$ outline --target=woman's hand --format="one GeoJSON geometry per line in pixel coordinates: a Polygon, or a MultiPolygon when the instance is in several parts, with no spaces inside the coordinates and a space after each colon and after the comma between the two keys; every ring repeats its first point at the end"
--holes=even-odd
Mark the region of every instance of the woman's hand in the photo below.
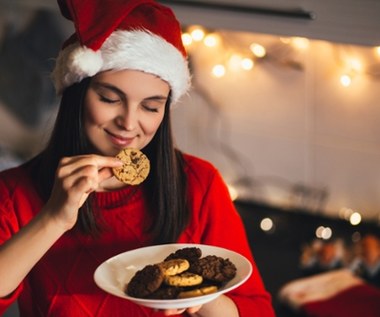
{"type": "Polygon", "coordinates": [[[235,317],[239,317],[239,313],[237,308],[234,302],[228,297],[224,295],[220,295],[215,299],[203,305],[196,306],[189,308],[185,309],[181,309],[165,310],[164,313],[167,316],[184,314],[182,313],[187,312],[190,316],[199,317],[218,317],[222,316],[235,317]]]}
{"type": "Polygon", "coordinates": [[[77,221],[78,211],[88,197],[90,193],[97,190],[101,182],[113,176],[111,168],[121,166],[122,162],[118,159],[113,157],[108,157],[97,155],[81,155],[83,156],[66,157],[62,158],[59,164],[56,172],[56,176],[51,196],[44,208],[50,212],[57,222],[66,230],[71,229],[77,221]]]}
{"type": "Polygon", "coordinates": [[[179,315],[185,312],[190,313],[190,314],[198,312],[201,309],[202,305],[197,306],[183,309],[174,309],[164,310],[164,315],[167,316],[175,315],[179,315]]]}

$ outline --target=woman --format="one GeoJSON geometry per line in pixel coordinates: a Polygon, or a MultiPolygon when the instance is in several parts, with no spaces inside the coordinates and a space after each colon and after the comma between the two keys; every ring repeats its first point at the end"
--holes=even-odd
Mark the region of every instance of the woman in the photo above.
{"type": "Polygon", "coordinates": [[[145,316],[183,315],[206,316],[273,316],[270,298],[263,285],[249,248],[242,223],[229,197],[228,191],[220,175],[212,165],[200,159],[182,153],[174,147],[170,123],[170,106],[186,93],[190,79],[179,25],[171,10],[153,1],[126,1],[103,7],[101,1],[59,1],[63,15],[74,20],[76,34],[67,41],[58,57],[53,77],[58,92],[62,93],[61,105],[50,140],[44,151],[23,165],[0,174],[0,314],[17,298],[21,316],[145,316]],[[116,254],[141,247],[169,242],[210,244],[230,249],[242,254],[252,261],[254,272],[251,278],[241,287],[206,304],[188,309],[156,311],[107,294],[98,288],[93,281],[93,273],[99,264],[116,254]],[[115,156],[122,148],[135,148],[143,151],[151,162],[151,171],[146,181],[137,186],[126,185],[113,177],[112,168],[123,165],[115,156]],[[235,234],[226,238],[226,230],[235,234]]]}

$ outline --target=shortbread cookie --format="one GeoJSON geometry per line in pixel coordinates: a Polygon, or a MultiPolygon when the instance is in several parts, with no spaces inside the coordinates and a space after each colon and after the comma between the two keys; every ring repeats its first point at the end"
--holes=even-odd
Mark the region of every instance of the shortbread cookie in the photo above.
{"type": "Polygon", "coordinates": [[[218,287],[213,285],[211,286],[206,286],[195,289],[185,291],[181,291],[178,295],[178,298],[182,299],[184,298],[188,298],[206,295],[214,293],[218,291],[218,287]]]}
{"type": "Polygon", "coordinates": [[[179,274],[189,269],[190,265],[188,261],[184,259],[173,259],[171,260],[165,261],[160,263],[159,265],[160,265],[163,271],[165,276],[171,276],[179,274]]]}
{"type": "Polygon", "coordinates": [[[124,163],[121,167],[113,168],[113,172],[116,178],[122,182],[131,185],[137,185],[144,181],[147,177],[149,173],[150,169],[150,164],[149,160],[144,153],[137,149],[127,148],[121,151],[116,157],[120,159],[124,163]]]}
{"type": "Polygon", "coordinates": [[[185,272],[178,275],[170,276],[166,276],[164,279],[165,284],[172,286],[181,287],[186,287],[198,285],[202,283],[204,279],[200,275],[188,272],[185,272]]]}
{"type": "Polygon", "coordinates": [[[155,265],[147,265],[141,270],[136,273],[128,284],[127,287],[126,292],[129,296],[141,298],[147,297],[159,289],[164,279],[164,275],[162,270],[159,265],[153,264],[155,265]]]}

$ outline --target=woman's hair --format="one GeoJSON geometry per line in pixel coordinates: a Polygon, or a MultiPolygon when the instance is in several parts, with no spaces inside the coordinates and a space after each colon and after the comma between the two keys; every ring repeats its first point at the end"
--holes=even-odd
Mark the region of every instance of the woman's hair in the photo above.
{"type": "MultiPolygon", "coordinates": [[[[149,211],[153,218],[150,230],[154,238],[153,243],[164,243],[175,242],[186,226],[190,218],[187,200],[187,184],[182,153],[175,148],[171,129],[170,114],[170,95],[165,106],[165,114],[161,124],[150,144],[143,150],[151,162],[151,171],[147,179],[143,184],[144,194],[147,199],[149,211]]],[[[91,79],[86,77],[82,82],[72,85],[64,91],[52,134],[46,148],[31,162],[34,166],[32,175],[44,200],[49,198],[53,187],[56,170],[62,157],[86,154],[90,154],[92,148],[85,134],[83,126],[83,101],[91,79]]],[[[101,224],[94,211],[96,207],[90,196],[79,212],[77,226],[84,233],[94,235],[98,234],[102,229],[101,224]]]]}

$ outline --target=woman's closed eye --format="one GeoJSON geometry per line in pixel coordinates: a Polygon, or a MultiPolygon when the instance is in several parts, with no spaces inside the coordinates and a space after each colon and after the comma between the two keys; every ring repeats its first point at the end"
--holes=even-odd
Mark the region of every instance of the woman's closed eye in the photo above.
{"type": "Polygon", "coordinates": [[[150,112],[158,112],[158,108],[159,108],[158,106],[154,106],[143,104],[142,107],[146,110],[150,112]]]}
{"type": "Polygon", "coordinates": [[[115,99],[106,97],[102,95],[99,95],[100,102],[101,101],[107,103],[116,103],[120,102],[120,99],[118,98],[115,99]]]}

